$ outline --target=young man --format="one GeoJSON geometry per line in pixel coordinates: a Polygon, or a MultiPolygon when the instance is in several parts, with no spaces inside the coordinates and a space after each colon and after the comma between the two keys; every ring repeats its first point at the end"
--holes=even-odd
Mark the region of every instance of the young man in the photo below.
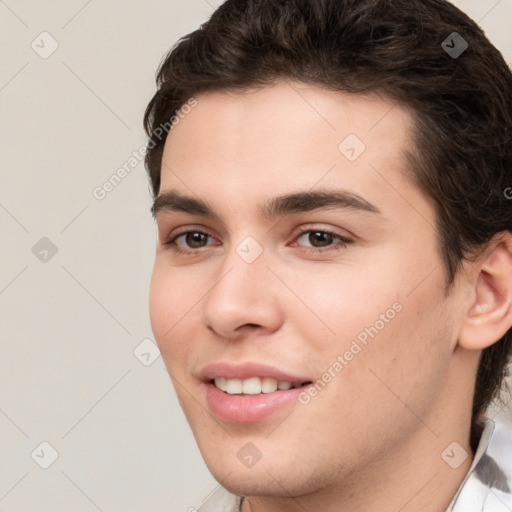
{"type": "Polygon", "coordinates": [[[146,162],[151,180],[159,238],[151,287],[150,313],[154,333],[184,411],[208,467],[222,487],[200,511],[286,512],[512,511],[512,432],[482,414],[498,394],[510,354],[512,314],[512,203],[507,192],[512,185],[512,75],[502,57],[472,20],[444,0],[227,0],[200,29],[181,40],[162,63],[157,78],[158,90],[145,112],[145,126],[150,138],[146,162]]]}

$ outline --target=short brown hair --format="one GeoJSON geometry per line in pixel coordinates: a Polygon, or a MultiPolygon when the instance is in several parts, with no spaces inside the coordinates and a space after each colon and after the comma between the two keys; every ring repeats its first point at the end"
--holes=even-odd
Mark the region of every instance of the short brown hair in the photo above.
{"type": "MultiPolygon", "coordinates": [[[[150,139],[145,161],[154,197],[159,194],[161,166],[165,137],[154,138],[155,130],[170,120],[191,97],[208,91],[239,90],[270,84],[281,78],[323,86],[328,89],[354,93],[378,92],[409,108],[414,113],[415,129],[412,136],[416,151],[410,155],[411,177],[435,206],[439,250],[446,274],[447,290],[451,286],[463,260],[475,254],[498,233],[512,230],[512,203],[504,192],[512,183],[512,73],[500,53],[489,41],[475,22],[447,1],[440,0],[227,0],[200,29],[181,39],[163,60],[157,74],[157,91],[147,107],[144,118],[144,127],[150,139]],[[464,51],[460,56],[448,50],[456,45],[464,51]]],[[[481,429],[480,417],[501,389],[512,347],[512,329],[498,342],[483,350],[476,378],[472,415],[471,444],[475,448],[481,429]]]]}

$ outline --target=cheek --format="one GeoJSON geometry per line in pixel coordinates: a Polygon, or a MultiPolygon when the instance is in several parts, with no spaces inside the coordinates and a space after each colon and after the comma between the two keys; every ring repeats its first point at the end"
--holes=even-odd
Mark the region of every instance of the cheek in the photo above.
{"type": "Polygon", "coordinates": [[[190,282],[181,275],[179,270],[166,268],[161,262],[156,261],[151,278],[149,300],[150,320],[154,336],[165,362],[169,369],[169,363],[175,363],[173,366],[182,366],[187,347],[192,347],[184,335],[191,330],[186,326],[190,324],[190,320],[195,314],[194,305],[197,301],[197,287],[190,286],[190,282]]]}
{"type": "Polygon", "coordinates": [[[295,301],[289,312],[293,312],[293,322],[299,324],[306,340],[311,349],[329,353],[341,354],[350,348],[352,340],[359,339],[363,342],[369,339],[368,329],[380,332],[387,329],[394,319],[402,314],[396,310],[401,308],[400,303],[393,307],[400,295],[395,286],[389,286],[369,273],[354,266],[333,268],[312,274],[300,273],[305,277],[293,277],[293,291],[302,301],[295,301]],[[380,319],[380,315],[385,315],[384,321],[380,319]]]}
{"type": "Polygon", "coordinates": [[[153,332],[159,345],[162,341],[166,331],[170,326],[168,311],[173,311],[175,299],[175,293],[169,293],[172,288],[173,283],[163,271],[157,261],[154,266],[150,284],[149,305],[150,319],[153,332]]]}
{"type": "Polygon", "coordinates": [[[294,287],[298,296],[307,298],[308,312],[298,306],[294,307],[294,320],[300,327],[303,339],[307,342],[308,357],[321,376],[328,372],[340,377],[335,386],[337,398],[348,404],[356,401],[375,402],[371,397],[362,400],[361,393],[368,390],[367,396],[396,399],[386,386],[397,392],[414,395],[419,399],[421,395],[427,400],[429,391],[420,387],[422,382],[431,389],[441,382],[446,363],[449,359],[451,328],[444,313],[443,286],[442,275],[432,275],[430,281],[423,283],[422,287],[414,290],[418,280],[416,272],[390,266],[383,275],[340,271],[334,280],[332,271],[328,279],[320,275],[313,280],[307,279],[295,280],[294,287]]]}
{"type": "Polygon", "coordinates": [[[363,408],[377,423],[390,411],[396,411],[396,421],[410,423],[411,428],[417,423],[416,416],[411,413],[411,409],[418,417],[423,417],[443,391],[447,367],[450,357],[450,338],[452,334],[450,325],[445,322],[440,297],[432,289],[430,294],[426,293],[415,297],[400,297],[401,308],[388,323],[375,321],[380,315],[381,310],[377,309],[362,332],[367,334],[365,344],[354,338],[362,350],[348,364],[344,371],[344,378],[337,391],[338,398],[357,409],[363,408]]]}

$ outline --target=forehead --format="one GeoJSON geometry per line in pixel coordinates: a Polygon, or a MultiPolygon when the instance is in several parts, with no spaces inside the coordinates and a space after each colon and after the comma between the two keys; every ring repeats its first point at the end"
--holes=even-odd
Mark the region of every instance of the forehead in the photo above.
{"type": "Polygon", "coordinates": [[[342,187],[364,197],[374,204],[397,199],[396,187],[409,188],[413,185],[403,181],[409,166],[404,152],[411,149],[412,116],[406,108],[378,94],[354,94],[327,90],[322,87],[282,81],[271,86],[240,92],[219,91],[197,96],[197,105],[172,129],[167,138],[162,161],[162,191],[175,189],[185,193],[203,197],[222,197],[233,204],[255,200],[260,204],[266,197],[303,189],[342,187]]]}

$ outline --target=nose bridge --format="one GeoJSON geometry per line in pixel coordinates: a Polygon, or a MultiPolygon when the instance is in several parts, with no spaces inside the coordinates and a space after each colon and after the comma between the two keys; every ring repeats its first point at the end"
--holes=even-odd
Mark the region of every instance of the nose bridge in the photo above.
{"type": "Polygon", "coordinates": [[[263,247],[253,238],[248,236],[237,245],[230,248],[224,259],[218,273],[218,278],[205,298],[203,305],[203,314],[205,324],[224,337],[230,337],[234,335],[237,328],[247,324],[257,325],[271,330],[276,328],[280,321],[277,301],[271,284],[272,274],[267,267],[268,261],[263,247]]]}
{"type": "Polygon", "coordinates": [[[238,245],[232,247],[226,255],[219,274],[219,279],[214,286],[212,292],[217,295],[216,299],[220,301],[226,301],[235,300],[241,307],[244,303],[257,302],[262,298],[262,288],[268,280],[270,273],[267,267],[268,262],[263,247],[253,237],[249,236],[242,240],[238,245]]]}

